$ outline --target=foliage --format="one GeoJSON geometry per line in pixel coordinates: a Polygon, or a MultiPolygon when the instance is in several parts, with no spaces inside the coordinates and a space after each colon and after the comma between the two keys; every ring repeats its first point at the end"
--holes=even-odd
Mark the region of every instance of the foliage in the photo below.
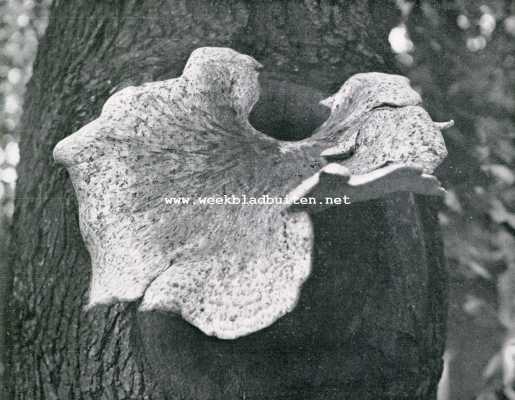
{"type": "MultiPolygon", "coordinates": [[[[465,398],[478,391],[487,379],[498,378],[502,370],[498,355],[488,353],[489,344],[500,350],[507,339],[515,333],[515,175],[513,171],[515,154],[515,3],[509,0],[457,1],[418,0],[414,3],[400,2],[406,17],[400,28],[406,27],[404,45],[397,46],[398,58],[402,68],[422,93],[433,116],[442,120],[455,119],[456,126],[445,133],[450,156],[440,172],[448,189],[444,209],[440,216],[451,273],[451,296],[449,346],[456,357],[480,359],[481,370],[461,372],[462,382],[454,382],[454,385],[468,386],[455,391],[465,398]],[[473,333],[484,332],[475,338],[475,348],[464,344],[473,333]]],[[[456,359],[455,367],[472,369],[471,365],[456,359]]]]}
{"type": "Polygon", "coordinates": [[[14,187],[17,175],[15,168],[19,160],[19,154],[17,141],[18,135],[16,128],[21,117],[24,91],[27,82],[31,75],[33,61],[35,57],[38,40],[46,27],[48,0],[38,2],[31,0],[0,0],[0,158],[0,233],[12,216],[13,211],[14,187]]]}

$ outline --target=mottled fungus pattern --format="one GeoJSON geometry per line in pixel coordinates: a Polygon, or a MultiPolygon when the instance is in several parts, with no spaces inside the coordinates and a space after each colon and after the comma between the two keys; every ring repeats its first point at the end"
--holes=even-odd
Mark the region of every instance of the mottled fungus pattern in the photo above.
{"type": "Polygon", "coordinates": [[[285,203],[245,205],[229,204],[202,204],[198,198],[232,196],[287,198],[293,200],[310,195],[318,197],[348,195],[352,201],[363,201],[396,191],[409,191],[430,195],[440,194],[443,190],[431,173],[447,155],[440,128],[420,105],[421,99],[405,77],[379,73],[358,74],[347,80],[336,94],[323,101],[331,110],[329,118],[309,138],[295,142],[278,141],[254,129],[248,121],[249,114],[259,97],[258,72],[262,66],[251,57],[227,48],[199,48],[193,52],[180,77],[123,89],[108,99],[99,117],[57,144],[54,150],[54,159],[66,167],[78,198],[80,229],[91,257],[92,277],[89,293],[89,306],[141,300],[140,309],[166,311],[178,314],[208,335],[232,340],[268,326],[295,307],[303,284],[310,275],[313,238],[310,214],[318,208],[291,207],[285,203]],[[190,198],[189,204],[168,204],[164,198],[190,198]],[[334,162],[322,167],[324,159],[334,162]]]}

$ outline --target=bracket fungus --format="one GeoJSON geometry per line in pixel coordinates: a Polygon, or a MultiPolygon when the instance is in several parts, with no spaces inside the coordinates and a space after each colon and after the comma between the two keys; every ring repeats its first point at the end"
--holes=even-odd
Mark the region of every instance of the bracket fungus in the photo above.
{"type": "Polygon", "coordinates": [[[336,94],[323,101],[331,110],[329,118],[309,138],[295,142],[279,141],[254,129],[247,119],[259,96],[258,71],[262,66],[251,57],[227,48],[199,48],[192,53],[181,77],[123,89],[108,99],[99,117],[56,145],[53,158],[68,169],[78,200],[80,228],[92,260],[92,278],[89,295],[89,306],[139,300],[141,310],[157,310],[175,312],[207,334],[224,339],[238,338],[268,326],[295,307],[302,285],[310,275],[313,235],[309,212],[319,208],[290,207],[286,201],[272,204],[205,204],[198,199],[209,197],[238,196],[257,197],[265,195],[293,200],[309,195],[318,197],[347,194],[352,201],[365,201],[395,191],[408,191],[431,195],[439,195],[443,190],[431,173],[447,155],[440,128],[420,105],[421,99],[405,77],[380,73],[362,73],[349,78],[336,94]],[[184,199],[169,205],[164,198],[184,199]]]}

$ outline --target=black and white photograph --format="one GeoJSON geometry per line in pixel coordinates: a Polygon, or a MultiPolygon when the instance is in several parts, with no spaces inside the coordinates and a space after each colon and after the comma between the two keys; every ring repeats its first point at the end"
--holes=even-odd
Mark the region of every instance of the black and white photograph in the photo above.
{"type": "Polygon", "coordinates": [[[515,400],[515,0],[0,0],[0,400],[515,400]]]}

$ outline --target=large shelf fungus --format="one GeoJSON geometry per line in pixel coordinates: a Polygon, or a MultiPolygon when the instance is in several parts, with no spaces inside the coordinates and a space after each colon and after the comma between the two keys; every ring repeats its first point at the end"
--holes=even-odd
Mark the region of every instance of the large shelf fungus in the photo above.
{"type": "Polygon", "coordinates": [[[406,191],[438,196],[443,190],[431,173],[447,154],[440,130],[420,105],[421,99],[404,77],[378,73],[359,74],[350,78],[337,93],[323,102],[331,109],[331,115],[310,138],[295,142],[283,142],[262,134],[250,125],[247,118],[259,95],[258,71],[262,66],[252,58],[227,48],[200,48],[193,52],[181,77],[123,89],[106,101],[100,117],[57,144],[53,157],[67,168],[79,201],[80,228],[92,260],[92,277],[89,306],[141,300],[140,309],[170,311],[178,314],[208,335],[231,340],[268,326],[295,307],[302,285],[310,275],[313,234],[309,212],[324,207],[293,208],[284,202],[265,204],[203,203],[199,198],[231,196],[286,198],[295,200],[305,196],[323,197],[348,195],[352,202],[378,198],[388,192],[406,191]]]}

